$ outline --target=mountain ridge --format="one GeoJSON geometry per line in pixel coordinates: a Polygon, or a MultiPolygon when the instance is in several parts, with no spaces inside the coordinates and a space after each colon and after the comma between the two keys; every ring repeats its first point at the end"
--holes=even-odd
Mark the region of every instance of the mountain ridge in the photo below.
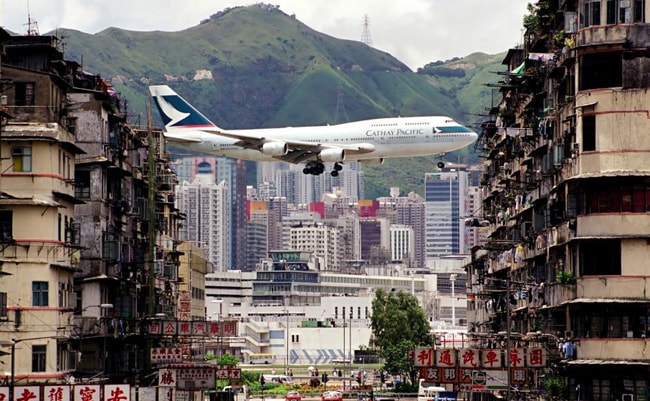
{"type": "MultiPolygon", "coordinates": [[[[113,27],[94,34],[60,28],[57,33],[64,37],[66,58],[81,62],[85,69],[108,79],[129,103],[130,118],[143,122],[146,108],[147,86],[151,84],[169,84],[219,126],[230,129],[328,124],[371,118],[392,116],[433,115],[448,115],[469,126],[478,127],[477,117],[490,107],[492,92],[485,84],[498,80],[494,72],[504,69],[500,64],[503,56],[476,52],[465,57],[429,63],[415,72],[392,55],[355,41],[340,39],[318,32],[271,5],[237,6],[214,14],[196,26],[176,32],[153,31],[149,32],[128,31],[113,27]]],[[[422,193],[424,173],[434,171],[438,157],[388,160],[383,166],[365,167],[367,197],[387,196],[390,186],[399,186],[407,193],[413,191],[422,193]]],[[[451,154],[450,161],[477,162],[471,148],[451,154]]]]}

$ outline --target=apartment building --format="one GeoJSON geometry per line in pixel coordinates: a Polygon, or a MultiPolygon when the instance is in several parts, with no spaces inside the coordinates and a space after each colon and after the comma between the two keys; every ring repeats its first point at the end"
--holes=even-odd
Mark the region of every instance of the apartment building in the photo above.
{"type": "Polygon", "coordinates": [[[550,378],[560,378],[560,390],[569,400],[648,400],[650,357],[646,354],[649,317],[648,279],[650,190],[650,164],[646,155],[650,151],[649,88],[650,9],[646,0],[593,0],[565,1],[538,1],[524,19],[525,37],[523,47],[510,50],[503,61],[506,69],[497,84],[503,100],[491,110],[491,119],[484,124],[481,139],[486,158],[482,180],[484,218],[491,222],[486,243],[473,249],[473,261],[468,268],[468,312],[470,332],[483,344],[503,342],[512,355],[525,348],[540,347],[545,350],[545,367],[529,369],[526,377],[516,374],[515,360],[505,356],[503,369],[508,370],[506,395],[510,399],[514,385],[538,393],[549,389],[550,378]],[[558,346],[567,343],[564,354],[558,351],[558,346]]]}
{"type": "Polygon", "coordinates": [[[11,36],[2,31],[0,37],[3,50],[1,77],[2,86],[3,120],[0,126],[0,268],[3,276],[0,285],[0,344],[11,351],[2,354],[3,380],[13,386],[73,383],[77,381],[104,383],[132,383],[153,373],[149,350],[162,341],[162,336],[149,336],[149,318],[159,315],[177,319],[178,225],[183,217],[174,206],[173,188],[175,181],[160,132],[138,130],[128,124],[120,97],[107,81],[82,69],[78,63],[65,59],[55,36],[11,36]]]}
{"type": "Polygon", "coordinates": [[[81,203],[75,196],[75,158],[84,152],[76,144],[74,132],[70,128],[71,121],[65,111],[66,95],[74,85],[69,78],[76,66],[56,64],[62,57],[55,49],[56,38],[50,36],[30,37],[9,37],[1,28],[3,41],[2,76],[3,86],[2,99],[4,115],[0,129],[0,267],[3,274],[0,285],[4,303],[0,324],[0,340],[11,345],[11,356],[3,357],[5,373],[11,370],[13,377],[18,379],[28,373],[35,381],[60,380],[74,367],[75,355],[70,345],[70,337],[60,337],[59,327],[65,327],[72,322],[75,301],[74,290],[74,272],[78,268],[80,231],[74,215],[75,205],[81,203]],[[34,66],[54,65],[56,73],[52,74],[34,66]]]}

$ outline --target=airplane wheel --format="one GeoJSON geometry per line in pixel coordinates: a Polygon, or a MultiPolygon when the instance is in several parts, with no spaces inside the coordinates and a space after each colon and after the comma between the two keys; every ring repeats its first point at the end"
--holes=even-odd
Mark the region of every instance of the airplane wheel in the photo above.
{"type": "Polygon", "coordinates": [[[437,165],[438,168],[443,169],[445,165],[445,163],[441,161],[442,162],[438,162],[437,165]]]}
{"type": "Polygon", "coordinates": [[[331,176],[333,177],[337,177],[339,174],[340,173],[336,170],[332,170],[334,171],[331,171],[331,176]]]}
{"type": "Polygon", "coordinates": [[[335,163],[334,166],[334,170],[337,171],[341,171],[343,168],[344,167],[339,164],[340,163],[335,163]]]}
{"type": "Polygon", "coordinates": [[[311,170],[308,168],[304,168],[303,170],[303,174],[305,174],[306,175],[311,173],[311,170]]]}

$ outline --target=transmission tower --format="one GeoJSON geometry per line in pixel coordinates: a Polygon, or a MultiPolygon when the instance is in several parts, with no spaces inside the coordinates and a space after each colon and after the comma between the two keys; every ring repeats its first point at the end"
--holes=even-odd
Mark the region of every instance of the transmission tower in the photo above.
{"type": "Polygon", "coordinates": [[[27,36],[39,36],[38,25],[36,21],[32,20],[30,11],[29,2],[28,0],[27,2],[28,14],[27,31],[27,36]]]}
{"type": "Polygon", "coordinates": [[[367,13],[363,18],[363,29],[362,33],[361,42],[367,45],[372,47],[372,41],[370,32],[369,27],[369,19],[367,13]]]}
{"type": "Polygon", "coordinates": [[[336,111],[334,120],[334,124],[338,124],[339,122],[339,114],[342,113],[344,118],[345,118],[345,122],[349,122],[349,118],[347,114],[343,100],[343,95],[342,86],[340,85],[338,86],[337,95],[337,100],[336,111]]]}

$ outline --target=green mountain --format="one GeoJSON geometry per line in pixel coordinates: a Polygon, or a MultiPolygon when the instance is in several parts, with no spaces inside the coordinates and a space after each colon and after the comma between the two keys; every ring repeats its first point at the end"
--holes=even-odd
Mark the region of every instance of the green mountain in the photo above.
{"type": "MultiPolygon", "coordinates": [[[[66,58],[80,62],[86,70],[108,79],[128,102],[129,121],[146,125],[147,86],[151,84],[169,84],[217,124],[225,128],[247,128],[330,124],[376,117],[445,114],[471,126],[477,126],[482,118],[478,116],[491,106],[492,91],[484,84],[497,81],[496,71],[501,71],[503,55],[490,56],[478,53],[445,62],[433,62],[415,72],[389,54],[355,41],[338,39],[315,31],[275,6],[259,4],[253,6],[229,8],[215,14],[194,27],[178,32],[137,32],[111,28],[93,35],[65,29],[52,33],[64,40],[66,58]]],[[[387,196],[389,186],[398,186],[405,192],[423,192],[423,173],[434,171],[437,157],[388,160],[383,166],[366,166],[366,197],[387,196]]],[[[471,148],[445,157],[452,162],[476,162],[471,148]]]]}

